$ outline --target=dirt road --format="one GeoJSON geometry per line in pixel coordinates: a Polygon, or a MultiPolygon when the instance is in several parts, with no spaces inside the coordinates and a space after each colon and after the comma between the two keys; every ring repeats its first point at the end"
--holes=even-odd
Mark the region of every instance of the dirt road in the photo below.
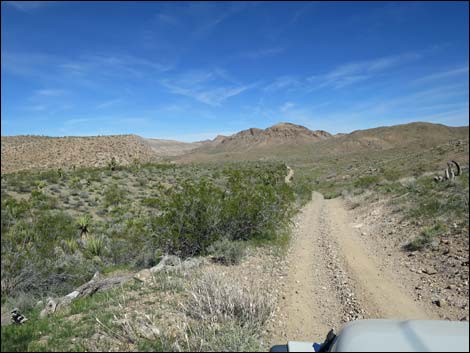
{"type": "Polygon", "coordinates": [[[370,318],[417,319],[438,318],[419,305],[401,284],[393,270],[385,268],[374,254],[370,254],[362,244],[364,240],[350,222],[340,199],[325,200],[321,194],[314,192],[312,200],[304,208],[298,218],[297,225],[288,256],[288,268],[286,284],[279,300],[281,319],[274,324],[273,333],[273,343],[284,343],[288,340],[308,340],[322,339],[331,328],[340,329],[345,322],[357,319],[370,318]]]}

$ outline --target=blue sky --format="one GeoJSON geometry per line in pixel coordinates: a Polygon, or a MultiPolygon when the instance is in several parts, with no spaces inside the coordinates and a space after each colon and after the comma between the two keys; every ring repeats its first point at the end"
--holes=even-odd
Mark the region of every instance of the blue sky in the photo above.
{"type": "Polygon", "coordinates": [[[256,2],[196,2],[27,2],[3,1],[1,5],[1,111],[2,135],[35,134],[55,136],[135,133],[142,136],[194,141],[232,133],[251,127],[264,128],[281,121],[287,121],[334,133],[414,121],[427,121],[456,126],[469,125],[469,6],[467,2],[366,2],[362,3],[256,2]]]}

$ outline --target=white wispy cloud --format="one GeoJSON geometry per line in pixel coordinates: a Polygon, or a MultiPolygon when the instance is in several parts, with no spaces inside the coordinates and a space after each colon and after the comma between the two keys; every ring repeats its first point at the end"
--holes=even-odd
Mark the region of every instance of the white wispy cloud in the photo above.
{"type": "Polygon", "coordinates": [[[168,64],[163,64],[159,62],[130,55],[108,54],[102,55],[84,55],[76,60],[64,62],[59,67],[65,72],[72,75],[86,75],[91,74],[100,76],[117,77],[129,77],[141,78],[149,74],[149,70],[154,71],[159,73],[168,71],[172,69],[174,65],[168,64]]]}
{"type": "Polygon", "coordinates": [[[327,88],[340,89],[372,78],[387,72],[392,69],[410,62],[421,58],[421,54],[417,53],[404,53],[399,55],[383,57],[369,60],[351,62],[340,65],[325,73],[321,74],[312,75],[306,78],[301,79],[292,75],[284,75],[275,79],[264,87],[264,91],[271,92],[282,90],[287,91],[301,90],[308,92],[318,89],[327,88]]]}
{"type": "Polygon", "coordinates": [[[23,111],[24,110],[35,112],[42,112],[48,109],[49,108],[45,105],[41,104],[35,104],[33,105],[27,105],[22,107],[23,111]]]}
{"type": "Polygon", "coordinates": [[[103,109],[111,107],[122,102],[122,99],[118,98],[116,99],[108,100],[101,103],[96,106],[96,109],[103,109]]]}
{"type": "Polygon", "coordinates": [[[284,113],[286,112],[295,106],[295,104],[291,102],[287,102],[285,103],[280,107],[280,111],[284,113]]]}
{"type": "Polygon", "coordinates": [[[141,124],[145,124],[149,122],[149,118],[142,116],[97,116],[90,116],[88,117],[69,118],[63,121],[64,126],[81,125],[91,123],[102,123],[100,124],[106,123],[107,126],[114,126],[119,127],[119,125],[126,124],[132,125],[141,124]]]}
{"type": "Polygon", "coordinates": [[[220,106],[226,100],[256,86],[256,84],[242,84],[236,83],[229,79],[223,70],[215,70],[209,71],[198,70],[185,73],[173,78],[160,80],[160,83],[171,93],[189,97],[203,103],[213,106],[220,106]]]}
{"type": "Polygon", "coordinates": [[[38,96],[55,97],[64,95],[66,92],[65,90],[59,89],[41,89],[34,92],[34,94],[38,96]]]}
{"type": "Polygon", "coordinates": [[[7,5],[11,6],[21,11],[27,12],[31,11],[51,5],[60,2],[58,1],[5,1],[4,3],[7,5]]]}
{"type": "Polygon", "coordinates": [[[324,87],[341,88],[369,79],[380,73],[390,69],[421,58],[421,54],[417,53],[404,53],[399,55],[383,57],[370,60],[352,62],[341,65],[329,72],[325,74],[311,76],[307,81],[312,84],[311,88],[322,88],[324,87]]]}
{"type": "Polygon", "coordinates": [[[295,77],[295,76],[286,75],[277,78],[272,82],[265,86],[264,89],[266,91],[272,91],[283,90],[299,88],[302,84],[301,80],[295,77]]]}
{"type": "Polygon", "coordinates": [[[239,57],[243,58],[252,59],[257,59],[265,57],[270,57],[281,53],[286,49],[279,47],[275,47],[273,48],[268,48],[255,50],[251,51],[243,52],[239,54],[239,57]]]}
{"type": "Polygon", "coordinates": [[[160,23],[161,23],[174,26],[180,26],[181,24],[180,20],[175,16],[167,13],[160,13],[156,15],[157,19],[160,23]]]}
{"type": "Polygon", "coordinates": [[[469,69],[468,65],[463,67],[460,67],[455,69],[439,72],[432,74],[413,80],[412,83],[419,84],[424,83],[428,83],[432,81],[440,80],[445,79],[452,78],[456,76],[464,76],[468,77],[469,69]]]}

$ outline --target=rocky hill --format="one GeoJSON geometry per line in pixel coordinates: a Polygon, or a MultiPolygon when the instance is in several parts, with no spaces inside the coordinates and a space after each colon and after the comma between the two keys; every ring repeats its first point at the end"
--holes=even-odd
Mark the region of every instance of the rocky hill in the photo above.
{"type": "Polygon", "coordinates": [[[114,157],[119,164],[127,165],[136,160],[147,162],[158,160],[158,156],[146,141],[139,136],[133,135],[100,136],[88,137],[61,137],[23,136],[1,136],[1,173],[7,173],[30,169],[40,169],[61,167],[70,168],[74,166],[87,166],[91,167],[104,166],[114,157]]]}
{"type": "Polygon", "coordinates": [[[314,131],[302,126],[290,123],[280,123],[265,129],[253,128],[247,129],[230,136],[218,136],[208,144],[204,144],[199,150],[206,150],[210,151],[216,149],[220,151],[242,151],[256,149],[261,147],[266,148],[273,146],[296,144],[308,144],[332,137],[332,135],[325,131],[319,130],[314,131]]]}
{"type": "Polygon", "coordinates": [[[228,137],[218,137],[209,144],[203,146],[178,159],[184,162],[193,161],[199,161],[261,159],[286,159],[309,160],[349,154],[377,152],[403,148],[413,150],[427,148],[458,139],[468,139],[469,133],[469,126],[459,127],[451,127],[439,124],[416,122],[407,124],[361,130],[358,130],[348,134],[340,134],[332,135],[322,130],[312,131],[302,126],[286,123],[278,124],[264,130],[258,129],[249,129],[228,137]]]}
{"type": "Polygon", "coordinates": [[[211,140],[189,143],[169,140],[153,139],[145,139],[135,135],[100,136],[90,137],[63,137],[23,136],[1,137],[2,174],[20,170],[80,166],[105,166],[114,156],[119,164],[125,165],[137,160],[144,162],[168,160],[179,162],[201,162],[235,160],[281,159],[286,160],[310,161],[322,158],[336,158],[341,155],[358,153],[367,154],[397,149],[422,150],[454,140],[468,139],[469,127],[449,127],[444,125],[418,122],[408,124],[354,131],[348,134],[340,134],[332,135],[326,131],[318,130],[313,131],[305,127],[289,123],[280,123],[265,129],[251,128],[229,136],[220,135],[211,140]]]}

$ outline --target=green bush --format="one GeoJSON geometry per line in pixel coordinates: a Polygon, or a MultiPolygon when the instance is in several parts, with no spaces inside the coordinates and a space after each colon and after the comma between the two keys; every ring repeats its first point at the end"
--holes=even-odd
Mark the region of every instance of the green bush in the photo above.
{"type": "Polygon", "coordinates": [[[438,223],[432,227],[427,227],[422,230],[419,236],[412,240],[412,241],[405,245],[405,249],[409,251],[413,251],[422,250],[429,245],[430,245],[436,236],[446,231],[446,227],[442,223],[438,223]]]}
{"type": "Polygon", "coordinates": [[[358,188],[369,188],[369,187],[378,183],[380,179],[379,176],[374,175],[372,176],[365,176],[358,179],[354,182],[354,186],[358,188]]]}
{"type": "Polygon", "coordinates": [[[87,254],[91,257],[95,256],[99,256],[98,257],[103,255],[105,251],[105,243],[103,239],[99,237],[91,236],[89,236],[86,240],[85,246],[85,250],[87,254]]]}
{"type": "Polygon", "coordinates": [[[242,259],[245,254],[245,244],[240,241],[231,241],[227,239],[223,239],[215,242],[208,248],[208,251],[213,257],[216,261],[226,265],[236,265],[240,263],[242,259]]]}
{"type": "Polygon", "coordinates": [[[222,196],[222,191],[204,180],[196,183],[184,182],[181,186],[181,190],[171,189],[168,198],[164,200],[162,207],[163,215],[155,219],[160,246],[170,253],[183,257],[205,254],[208,246],[218,239],[219,235],[220,211],[222,196]]]}
{"type": "Polygon", "coordinates": [[[168,190],[166,197],[162,199],[161,209],[163,214],[154,220],[154,229],[158,237],[161,247],[170,253],[185,257],[207,253],[207,248],[214,242],[222,238],[235,241],[256,239],[266,241],[275,239],[278,235],[280,230],[287,226],[294,211],[293,204],[295,197],[291,187],[284,182],[285,172],[285,166],[280,165],[268,166],[257,165],[248,167],[229,168],[224,171],[225,184],[219,186],[205,178],[196,182],[185,181],[178,187],[168,190]]]}
{"type": "Polygon", "coordinates": [[[119,188],[117,184],[112,184],[105,189],[103,197],[103,204],[106,208],[112,205],[118,205],[125,202],[127,198],[127,192],[123,189],[119,188]]]}

